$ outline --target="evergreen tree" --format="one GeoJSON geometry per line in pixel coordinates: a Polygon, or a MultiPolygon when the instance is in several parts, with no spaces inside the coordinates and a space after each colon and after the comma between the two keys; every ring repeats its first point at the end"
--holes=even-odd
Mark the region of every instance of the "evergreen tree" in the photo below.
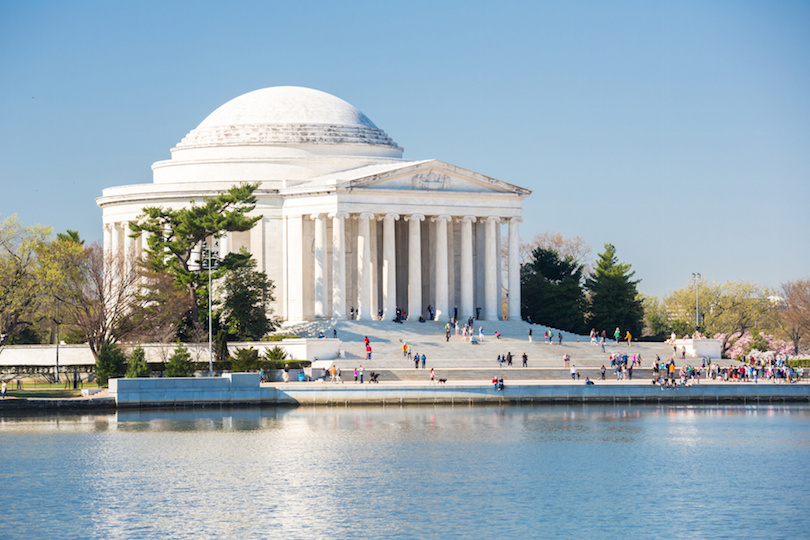
{"type": "Polygon", "coordinates": [[[126,377],[128,378],[149,377],[149,368],[145,359],[145,353],[142,347],[138,346],[133,351],[130,357],[128,367],[126,373],[126,377]]]}
{"type": "Polygon", "coordinates": [[[582,333],[586,330],[584,326],[585,298],[581,286],[583,266],[570,255],[562,258],[554,249],[536,248],[532,253],[532,259],[521,267],[521,282],[522,316],[525,320],[529,318],[534,322],[577,333],[582,333]]]}
{"type": "Polygon", "coordinates": [[[599,255],[594,271],[586,281],[586,287],[590,295],[590,313],[587,324],[598,331],[605,330],[610,336],[617,326],[620,330],[623,338],[627,330],[635,337],[640,336],[643,328],[644,310],[637,291],[638,280],[631,279],[635,273],[627,263],[619,263],[614,245],[607,243],[605,247],[605,251],[599,255]]]}
{"type": "MultiPolygon", "coordinates": [[[[149,233],[146,266],[156,272],[165,272],[173,278],[175,285],[185,290],[191,305],[191,325],[205,320],[206,316],[200,317],[202,311],[207,317],[207,305],[202,291],[207,289],[208,271],[201,268],[194,260],[202,258],[201,242],[217,238],[227,231],[245,231],[252,228],[261,216],[246,217],[255,208],[256,198],[253,192],[259,187],[257,183],[234,186],[224,193],[206,200],[203,204],[175,210],[156,207],[144,208],[138,222],[129,224],[132,234],[137,235],[144,231],[149,233]]],[[[212,272],[214,280],[224,274],[225,267],[212,272]]]]}
{"type": "Polygon", "coordinates": [[[190,354],[183,344],[178,342],[177,346],[165,366],[165,375],[168,377],[187,377],[192,375],[194,370],[193,363],[192,365],[190,354]]]}
{"type": "Polygon", "coordinates": [[[125,365],[125,356],[116,343],[104,342],[101,347],[96,362],[96,377],[99,386],[106,387],[110,378],[118,378],[123,376],[126,370],[125,365]]]}
{"type": "Polygon", "coordinates": [[[231,267],[224,279],[223,294],[224,298],[222,314],[228,334],[239,341],[250,340],[259,340],[266,334],[274,329],[276,323],[268,316],[269,304],[273,299],[273,283],[264,272],[256,271],[256,262],[244,251],[229,261],[231,267]]]}

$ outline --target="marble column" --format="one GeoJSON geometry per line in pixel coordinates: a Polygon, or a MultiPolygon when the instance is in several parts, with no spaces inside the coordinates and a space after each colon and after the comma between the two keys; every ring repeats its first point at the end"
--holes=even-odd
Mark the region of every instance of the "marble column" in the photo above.
{"type": "Polygon", "coordinates": [[[408,284],[408,318],[411,320],[418,320],[422,313],[422,278],[421,267],[422,263],[421,248],[421,223],[426,217],[421,214],[412,214],[406,218],[409,222],[409,239],[408,284]]]}
{"type": "Polygon", "coordinates": [[[473,289],[474,285],[473,272],[473,247],[472,224],[476,218],[472,216],[464,216],[461,220],[460,280],[461,301],[459,317],[462,321],[471,316],[475,316],[473,289]]]}
{"type": "Polygon", "coordinates": [[[111,245],[110,252],[112,260],[117,260],[121,254],[121,229],[119,223],[110,223],[111,233],[111,245]]]}
{"type": "Polygon", "coordinates": [[[374,219],[373,213],[361,213],[358,218],[358,286],[359,290],[358,307],[358,319],[363,320],[372,320],[371,291],[371,287],[374,282],[371,270],[370,220],[374,219]]]}
{"type": "Polygon", "coordinates": [[[333,280],[332,287],[332,304],[333,312],[332,317],[336,319],[341,319],[346,317],[346,267],[345,224],[345,220],[348,216],[348,212],[337,212],[332,214],[333,222],[333,243],[332,276],[333,280]]]}
{"type": "Polygon", "coordinates": [[[148,259],[149,242],[150,233],[144,229],[141,233],[141,258],[144,260],[148,259]]]}
{"type": "Polygon", "coordinates": [[[395,237],[395,222],[399,219],[399,215],[393,213],[389,213],[384,216],[383,225],[383,320],[390,320],[394,318],[396,313],[396,260],[395,237]]]}
{"type": "Polygon", "coordinates": [[[508,320],[516,321],[521,319],[521,290],[519,248],[519,223],[523,220],[519,217],[514,217],[509,220],[508,233],[508,320]]]}
{"type": "Polygon", "coordinates": [[[129,275],[133,272],[134,268],[133,264],[136,253],[135,252],[135,241],[136,239],[131,236],[131,232],[129,229],[129,224],[126,222],[122,224],[122,232],[124,243],[123,267],[127,282],[129,282],[129,275]]]}
{"type": "Polygon", "coordinates": [[[433,218],[436,224],[435,260],[436,260],[435,272],[436,276],[436,293],[435,304],[436,312],[435,319],[440,320],[448,318],[450,316],[448,300],[449,300],[448,287],[448,263],[447,254],[448,250],[447,233],[447,225],[451,218],[447,215],[441,215],[433,218]]]}
{"type": "Polygon", "coordinates": [[[322,318],[326,316],[326,253],[327,249],[326,242],[326,222],[324,214],[318,213],[310,216],[314,221],[314,273],[313,277],[314,285],[314,311],[313,315],[317,318],[322,318]]]}
{"type": "Polygon", "coordinates": [[[219,256],[220,260],[230,253],[231,236],[231,232],[225,231],[219,239],[219,256]]]}
{"type": "Polygon", "coordinates": [[[111,224],[103,224],[103,248],[105,255],[109,254],[112,248],[112,228],[111,224]]]}
{"type": "Polygon", "coordinates": [[[499,319],[498,314],[500,307],[498,304],[498,289],[499,285],[497,281],[499,259],[498,254],[498,236],[499,218],[492,216],[486,218],[485,241],[485,295],[484,318],[488,321],[496,321],[499,319]]]}

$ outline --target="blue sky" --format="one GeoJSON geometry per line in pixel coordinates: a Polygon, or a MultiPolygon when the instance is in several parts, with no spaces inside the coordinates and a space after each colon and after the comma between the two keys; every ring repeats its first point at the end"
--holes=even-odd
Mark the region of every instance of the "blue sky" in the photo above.
{"type": "Polygon", "coordinates": [[[661,296],[688,283],[693,271],[710,280],[752,280],[771,286],[810,274],[810,2],[777,1],[495,2],[47,2],[6,0],[0,3],[0,218],[16,213],[25,224],[46,223],[58,231],[75,228],[88,240],[101,237],[101,213],[94,201],[105,187],[151,182],[151,163],[169,158],[169,149],[219,105],[247,91],[278,85],[306,86],[332,93],[359,108],[404,148],[406,159],[435,158],[534,190],[524,205],[523,241],[544,230],[582,236],[598,254],[605,242],[615,243],[620,260],[633,264],[642,292],[661,296]]]}

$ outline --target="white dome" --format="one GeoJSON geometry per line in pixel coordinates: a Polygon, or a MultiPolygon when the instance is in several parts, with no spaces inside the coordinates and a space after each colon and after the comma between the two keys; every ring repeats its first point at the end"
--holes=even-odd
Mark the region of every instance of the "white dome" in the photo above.
{"type": "Polygon", "coordinates": [[[330,94],[309,88],[284,86],[261,89],[244,94],[224,104],[209,115],[177,145],[177,149],[184,148],[243,145],[306,145],[355,144],[387,147],[401,150],[385,132],[376,127],[368,117],[347,102],[330,94]]]}

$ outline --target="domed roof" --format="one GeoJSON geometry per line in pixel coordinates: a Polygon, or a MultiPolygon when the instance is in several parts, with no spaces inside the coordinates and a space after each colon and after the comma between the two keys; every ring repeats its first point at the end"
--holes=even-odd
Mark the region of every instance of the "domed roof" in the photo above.
{"type": "Polygon", "coordinates": [[[243,145],[358,144],[398,148],[395,142],[360,111],[345,101],[330,94],[309,88],[283,86],[262,89],[250,92],[233,99],[218,108],[207,117],[178,144],[178,148],[243,145]]]}

